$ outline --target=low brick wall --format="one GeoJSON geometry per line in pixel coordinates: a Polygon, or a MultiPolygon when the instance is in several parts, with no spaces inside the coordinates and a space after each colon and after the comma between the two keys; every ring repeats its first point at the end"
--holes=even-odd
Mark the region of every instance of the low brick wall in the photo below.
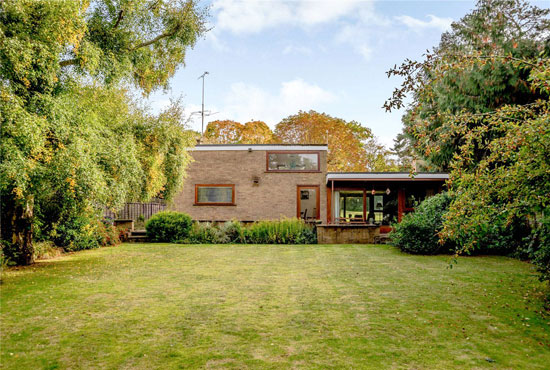
{"type": "Polygon", "coordinates": [[[319,244],[373,244],[375,236],[380,235],[380,227],[375,225],[337,225],[325,224],[317,226],[317,236],[319,244]]]}

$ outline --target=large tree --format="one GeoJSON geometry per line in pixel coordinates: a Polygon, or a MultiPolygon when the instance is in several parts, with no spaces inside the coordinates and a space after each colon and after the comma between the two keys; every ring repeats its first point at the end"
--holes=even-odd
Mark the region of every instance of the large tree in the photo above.
{"type": "Polygon", "coordinates": [[[307,112],[301,111],[297,114],[289,116],[278,123],[275,129],[275,136],[279,142],[294,144],[328,144],[328,171],[382,171],[394,168],[387,161],[388,152],[382,145],[377,142],[370,129],[355,121],[348,121],[325,114],[312,111],[307,112]]]}
{"type": "MultiPolygon", "coordinates": [[[[450,31],[444,33],[439,46],[427,54],[423,61],[406,60],[400,67],[396,66],[388,71],[388,76],[397,75],[405,78],[403,84],[394,91],[393,95],[384,105],[387,110],[404,107],[404,95],[411,94],[413,101],[403,120],[405,133],[412,141],[417,150],[431,165],[447,170],[454,156],[464,142],[462,133],[450,130],[443,115],[464,113],[483,114],[494,111],[509,104],[528,105],[546,97],[540,90],[533,89],[529,80],[533,66],[528,63],[516,63],[528,59],[537,59],[550,45],[548,34],[550,28],[549,9],[541,9],[519,0],[481,0],[472,12],[453,24],[450,31]]],[[[480,160],[485,154],[484,149],[474,151],[475,160],[480,160]]]]}
{"type": "Polygon", "coordinates": [[[1,141],[0,188],[2,199],[2,238],[16,247],[19,264],[33,263],[32,235],[35,228],[54,230],[68,217],[74,217],[101,205],[116,206],[125,200],[141,199],[160,194],[170,197],[181,183],[188,157],[183,149],[192,143],[180,125],[181,111],[177,106],[158,116],[153,116],[139,107],[125,89],[129,84],[146,94],[157,88],[166,87],[170,78],[184,61],[185,53],[205,31],[206,12],[193,1],[148,0],[134,1],[30,1],[5,0],[0,3],[0,96],[1,141]],[[36,212],[47,217],[37,219],[36,212]],[[59,206],[51,208],[52,201],[59,206]]]}
{"type": "Polygon", "coordinates": [[[474,11],[452,25],[452,31],[444,34],[438,48],[427,54],[423,61],[407,61],[387,74],[405,77],[404,82],[385,105],[389,109],[403,106],[403,98],[408,92],[413,98],[405,119],[406,131],[420,154],[431,163],[450,170],[449,189],[454,199],[445,220],[441,238],[456,240],[462,252],[481,247],[524,253],[538,261],[546,279],[550,279],[550,238],[543,237],[550,232],[550,173],[548,167],[550,140],[550,41],[548,37],[550,30],[550,9],[541,9],[519,0],[481,0],[474,11]]]}

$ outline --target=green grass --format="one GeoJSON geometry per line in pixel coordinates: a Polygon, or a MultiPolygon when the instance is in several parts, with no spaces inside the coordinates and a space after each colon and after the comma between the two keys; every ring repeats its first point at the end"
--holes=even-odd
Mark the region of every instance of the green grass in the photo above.
{"type": "Polygon", "coordinates": [[[541,286],[531,265],[504,257],[463,257],[453,269],[448,269],[449,256],[407,256],[390,246],[190,246],[159,244],[126,244],[121,246],[76,253],[40,263],[32,267],[4,271],[1,290],[1,367],[6,369],[71,368],[316,368],[335,367],[358,368],[511,368],[547,369],[550,362],[550,318],[541,314],[541,286]]]}

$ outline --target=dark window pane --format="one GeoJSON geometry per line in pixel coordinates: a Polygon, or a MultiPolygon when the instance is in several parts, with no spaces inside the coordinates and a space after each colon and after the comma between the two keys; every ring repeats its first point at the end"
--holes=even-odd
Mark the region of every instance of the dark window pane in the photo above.
{"type": "Polygon", "coordinates": [[[384,210],[383,208],[384,214],[382,224],[389,225],[397,222],[398,214],[398,208],[397,189],[390,189],[390,194],[386,194],[384,197],[384,210]]]}
{"type": "Polygon", "coordinates": [[[413,208],[423,200],[425,199],[426,195],[426,191],[423,189],[406,189],[405,194],[405,208],[413,208]]]}
{"type": "Polygon", "coordinates": [[[339,216],[337,217],[356,220],[363,220],[363,192],[351,191],[339,191],[339,216]]]}

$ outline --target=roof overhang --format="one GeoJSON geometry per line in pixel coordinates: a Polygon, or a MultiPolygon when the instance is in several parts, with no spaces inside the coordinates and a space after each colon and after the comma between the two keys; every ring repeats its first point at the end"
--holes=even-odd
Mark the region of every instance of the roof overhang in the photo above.
{"type": "Polygon", "coordinates": [[[412,174],[408,172],[368,172],[354,173],[350,172],[346,173],[342,172],[329,172],[326,176],[327,184],[331,181],[397,181],[401,182],[420,181],[439,181],[443,182],[449,178],[448,173],[420,173],[412,174]]]}
{"type": "Polygon", "coordinates": [[[192,148],[193,151],[250,151],[248,150],[257,151],[328,151],[328,146],[324,144],[200,144],[192,148]]]}

